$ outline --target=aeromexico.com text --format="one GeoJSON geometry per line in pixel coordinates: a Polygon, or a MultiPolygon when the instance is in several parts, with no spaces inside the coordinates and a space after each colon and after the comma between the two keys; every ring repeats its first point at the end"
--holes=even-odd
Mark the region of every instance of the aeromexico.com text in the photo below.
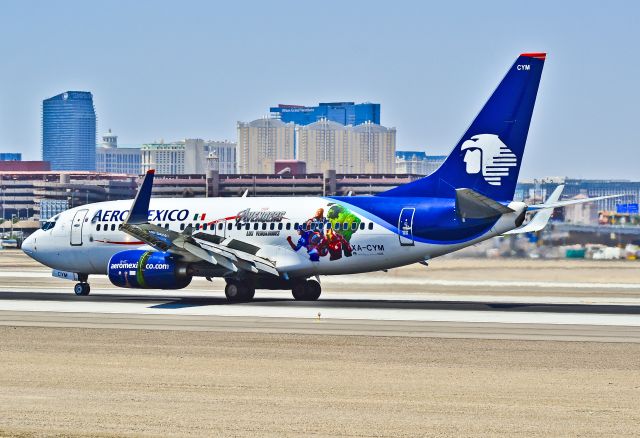
{"type": "MultiPolygon", "coordinates": [[[[115,270],[119,269],[138,270],[138,262],[120,262],[118,263],[113,263],[110,265],[110,269],[115,270]]],[[[163,263],[149,263],[145,265],[145,269],[149,270],[160,269],[165,270],[170,268],[169,264],[163,263]]]]}

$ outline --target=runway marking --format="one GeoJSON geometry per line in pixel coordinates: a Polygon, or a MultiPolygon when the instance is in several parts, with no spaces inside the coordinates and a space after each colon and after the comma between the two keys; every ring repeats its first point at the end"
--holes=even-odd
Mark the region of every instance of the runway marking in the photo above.
{"type": "MultiPolygon", "coordinates": [[[[472,303],[507,303],[589,305],[640,305],[640,296],[574,296],[570,297],[556,296],[503,295],[477,294],[472,295],[452,292],[412,292],[399,290],[393,293],[373,291],[343,292],[324,291],[320,300],[359,300],[363,299],[381,301],[428,301],[435,302],[462,301],[472,303]]],[[[129,289],[110,287],[100,287],[92,286],[91,296],[106,294],[127,297],[144,295],[150,298],[164,299],[169,298],[175,299],[192,298],[220,298],[224,296],[224,291],[221,284],[216,287],[211,283],[207,283],[208,289],[198,288],[188,288],[180,290],[138,289],[129,289]]],[[[0,291],[0,295],[4,292],[31,294],[47,293],[68,296],[72,294],[72,283],[64,282],[65,286],[49,286],[35,290],[32,285],[3,287],[0,291]]],[[[291,299],[290,291],[280,291],[258,290],[256,294],[256,298],[291,299]]]]}
{"type": "MultiPolygon", "coordinates": [[[[358,277],[344,276],[321,276],[322,285],[373,285],[378,286],[382,285],[429,286],[461,287],[470,288],[486,287],[513,288],[527,287],[534,288],[590,289],[619,289],[640,290],[640,283],[613,283],[563,282],[541,281],[514,281],[492,280],[453,280],[422,278],[385,277],[376,275],[372,277],[363,275],[358,277]]],[[[52,278],[50,271],[37,271],[33,270],[16,272],[0,271],[0,277],[7,278],[52,278]]],[[[107,279],[105,275],[93,275],[92,278],[97,277],[107,279]]],[[[195,281],[207,281],[202,278],[194,278],[195,281]]]]}
{"type": "Polygon", "coordinates": [[[161,300],[151,303],[129,302],[37,301],[20,300],[2,300],[0,304],[0,311],[41,312],[148,315],[175,315],[280,318],[316,319],[319,312],[325,318],[344,320],[411,321],[470,322],[483,323],[528,324],[566,324],[608,326],[621,326],[640,327],[640,315],[611,314],[535,312],[499,311],[408,309],[378,308],[347,308],[323,307],[321,301],[309,306],[264,306],[257,303],[250,303],[238,305],[199,305],[165,302],[161,300]]]}

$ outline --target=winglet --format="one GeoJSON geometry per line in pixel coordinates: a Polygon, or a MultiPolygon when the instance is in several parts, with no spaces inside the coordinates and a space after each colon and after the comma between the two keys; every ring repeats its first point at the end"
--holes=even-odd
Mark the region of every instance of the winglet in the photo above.
{"type": "Polygon", "coordinates": [[[152,169],[147,171],[147,172],[131,207],[129,215],[125,223],[128,224],[142,224],[148,222],[149,206],[151,195],[155,170],[152,169]]]}

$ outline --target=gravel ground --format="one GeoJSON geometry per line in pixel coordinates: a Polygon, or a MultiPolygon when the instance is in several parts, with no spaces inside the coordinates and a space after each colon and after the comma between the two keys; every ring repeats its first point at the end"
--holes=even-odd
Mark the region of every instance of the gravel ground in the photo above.
{"type": "Polygon", "coordinates": [[[350,337],[165,331],[0,327],[0,436],[352,436],[356,437],[453,436],[640,436],[640,345],[603,343],[463,340],[416,338],[350,337]]]}

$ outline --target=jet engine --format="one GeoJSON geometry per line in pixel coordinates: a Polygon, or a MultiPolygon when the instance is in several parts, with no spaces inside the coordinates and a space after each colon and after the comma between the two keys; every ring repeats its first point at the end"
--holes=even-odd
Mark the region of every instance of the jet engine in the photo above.
{"type": "Polygon", "coordinates": [[[168,253],[155,251],[135,250],[128,250],[114,254],[109,261],[108,270],[108,277],[112,284],[119,287],[128,288],[157,289],[181,289],[190,284],[192,277],[187,270],[187,266],[176,262],[175,257],[168,253]]]}

